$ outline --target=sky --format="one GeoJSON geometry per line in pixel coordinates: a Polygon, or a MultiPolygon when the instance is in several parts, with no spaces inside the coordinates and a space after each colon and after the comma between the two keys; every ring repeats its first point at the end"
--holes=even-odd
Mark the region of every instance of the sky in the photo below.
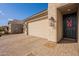
{"type": "Polygon", "coordinates": [[[8,25],[8,21],[15,19],[19,20],[23,20],[30,16],[32,16],[32,15],[37,13],[48,8],[48,4],[46,3],[0,3],[0,26],[8,25]]]}

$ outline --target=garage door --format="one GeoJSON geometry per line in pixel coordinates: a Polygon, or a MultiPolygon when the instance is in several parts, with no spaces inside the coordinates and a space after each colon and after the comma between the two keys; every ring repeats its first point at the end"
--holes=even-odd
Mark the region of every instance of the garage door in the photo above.
{"type": "Polygon", "coordinates": [[[48,31],[49,27],[49,24],[48,19],[42,19],[44,20],[40,20],[28,23],[28,35],[35,36],[48,39],[49,33],[49,29],[48,31]]]}

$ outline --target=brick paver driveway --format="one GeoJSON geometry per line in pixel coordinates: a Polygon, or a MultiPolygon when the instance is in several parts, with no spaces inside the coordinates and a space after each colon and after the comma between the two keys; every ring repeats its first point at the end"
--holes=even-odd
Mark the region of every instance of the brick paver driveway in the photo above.
{"type": "Polygon", "coordinates": [[[7,55],[12,56],[10,55],[14,56],[29,55],[27,56],[32,55],[37,55],[41,56],[40,55],[42,56],[51,55],[49,56],[54,55],[78,55],[78,44],[76,43],[68,43],[62,44],[64,43],[61,44],[51,43],[51,45],[48,45],[48,41],[49,40],[40,38],[29,36],[24,35],[26,34],[14,34],[12,35],[5,35],[1,37],[0,38],[0,55],[4,55],[2,56],[6,55],[7,57],[7,55]]]}

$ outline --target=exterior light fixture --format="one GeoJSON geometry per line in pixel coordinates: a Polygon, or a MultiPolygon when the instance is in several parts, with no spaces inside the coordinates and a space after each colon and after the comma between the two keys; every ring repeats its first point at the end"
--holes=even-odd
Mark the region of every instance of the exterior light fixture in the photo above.
{"type": "Polygon", "coordinates": [[[67,11],[71,11],[71,9],[67,9],[67,11]]]}
{"type": "Polygon", "coordinates": [[[56,22],[54,18],[52,17],[48,20],[50,21],[50,25],[51,27],[55,27],[55,22],[56,22]]]}

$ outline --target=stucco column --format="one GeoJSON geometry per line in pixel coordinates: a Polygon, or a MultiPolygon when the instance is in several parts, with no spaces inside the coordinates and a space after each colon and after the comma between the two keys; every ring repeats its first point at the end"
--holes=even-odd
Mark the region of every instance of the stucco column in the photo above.
{"type": "Polygon", "coordinates": [[[48,6],[48,21],[52,16],[53,18],[56,22],[54,23],[55,25],[54,29],[53,27],[49,25],[49,40],[54,42],[58,42],[62,37],[62,26],[61,28],[62,22],[62,16],[61,12],[57,10],[59,7],[66,5],[64,2],[64,4],[62,3],[63,4],[59,3],[55,4],[57,3],[49,3],[48,6]]]}
{"type": "Polygon", "coordinates": [[[52,16],[53,18],[56,22],[54,23],[55,25],[55,27],[50,26],[50,21],[49,24],[49,39],[48,40],[50,41],[57,42],[57,26],[56,28],[57,22],[57,13],[56,4],[53,4],[49,3],[48,6],[48,21],[52,16]]]}
{"type": "Polygon", "coordinates": [[[27,36],[28,34],[28,26],[27,28],[28,24],[29,23],[25,22],[24,27],[24,32],[27,36]]]}
{"type": "Polygon", "coordinates": [[[63,15],[59,9],[57,9],[57,42],[58,42],[62,39],[63,35],[63,15]]]}

